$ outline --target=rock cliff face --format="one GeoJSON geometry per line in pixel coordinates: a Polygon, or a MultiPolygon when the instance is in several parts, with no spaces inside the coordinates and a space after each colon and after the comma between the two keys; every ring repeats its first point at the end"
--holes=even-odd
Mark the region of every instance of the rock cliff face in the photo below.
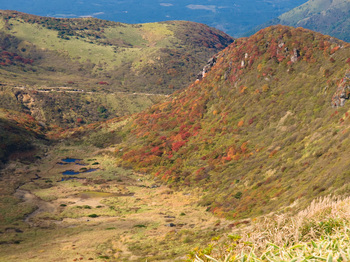
{"type": "Polygon", "coordinates": [[[342,78],[335,93],[332,98],[332,106],[335,107],[341,107],[345,105],[345,101],[349,99],[350,97],[350,71],[349,71],[345,74],[344,78],[342,78]]]}
{"type": "Polygon", "coordinates": [[[36,119],[36,120],[41,121],[46,121],[46,119],[42,113],[42,112],[40,109],[40,104],[39,106],[36,102],[36,99],[34,95],[26,92],[27,91],[18,91],[15,95],[17,99],[17,101],[21,104],[23,108],[29,111],[28,113],[36,119]]]}
{"type": "Polygon", "coordinates": [[[218,57],[214,56],[213,57],[209,59],[207,63],[203,68],[203,70],[197,74],[197,80],[200,80],[205,77],[205,76],[211,69],[216,63],[217,58],[218,57]]]}

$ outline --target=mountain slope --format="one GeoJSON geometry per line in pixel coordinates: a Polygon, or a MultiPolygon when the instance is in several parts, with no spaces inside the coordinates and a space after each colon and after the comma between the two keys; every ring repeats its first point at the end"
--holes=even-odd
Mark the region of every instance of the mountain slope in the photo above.
{"type": "Polygon", "coordinates": [[[111,93],[103,90],[87,92],[85,90],[74,87],[29,87],[16,87],[2,86],[0,89],[0,100],[1,108],[9,109],[30,115],[38,121],[42,122],[49,126],[72,127],[79,126],[120,116],[128,115],[139,112],[149,107],[155,103],[162,101],[167,96],[153,94],[149,95],[140,93],[137,94],[124,92],[119,92],[111,93]]]}
{"type": "Polygon", "coordinates": [[[291,204],[298,203],[300,209],[315,197],[330,194],[345,194],[349,185],[347,160],[349,153],[347,149],[349,143],[348,132],[349,115],[347,107],[332,109],[332,97],[349,67],[347,63],[350,56],[350,49],[347,43],[305,29],[280,26],[267,28],[248,38],[239,39],[217,55],[215,64],[202,80],[198,81],[182,92],[176,93],[164,103],[153,106],[150,110],[138,114],[122,135],[127,137],[127,142],[120,145],[117,155],[122,159],[118,162],[124,166],[131,166],[143,172],[152,172],[158,180],[166,181],[172,187],[184,186],[199,187],[205,192],[201,203],[214,213],[231,218],[251,217],[286,208],[291,204]]]}
{"type": "Polygon", "coordinates": [[[0,99],[2,108],[14,110],[31,115],[43,123],[65,127],[79,126],[83,124],[138,112],[163,99],[168,94],[184,87],[196,79],[196,75],[210,57],[233,41],[233,39],[220,31],[201,24],[179,21],[148,24],[130,25],[91,18],[71,19],[58,19],[36,16],[13,11],[0,11],[0,78],[2,95],[0,99]]]}
{"type": "Polygon", "coordinates": [[[175,89],[184,88],[189,82],[194,80],[195,74],[208,58],[232,42],[232,38],[218,30],[200,24],[180,21],[146,24],[132,25],[106,21],[92,18],[72,19],[57,19],[30,15],[13,11],[0,11],[0,17],[1,47],[3,51],[1,68],[6,69],[16,75],[7,75],[7,81],[25,84],[43,84],[55,86],[76,84],[88,88],[103,88],[110,91],[145,92],[160,93],[171,93],[175,89]],[[22,57],[26,59],[23,64],[30,64],[25,67],[14,67],[22,57]]]}
{"type": "Polygon", "coordinates": [[[0,170],[4,164],[11,158],[14,159],[18,159],[28,163],[32,162],[35,158],[38,149],[38,145],[47,142],[45,139],[45,133],[48,131],[45,125],[37,121],[30,115],[18,113],[17,111],[11,111],[0,109],[0,170]]]}
{"type": "Polygon", "coordinates": [[[293,9],[290,11],[281,15],[277,18],[261,26],[260,28],[274,24],[282,24],[297,27],[301,27],[309,29],[341,39],[348,42],[350,41],[348,33],[350,29],[350,20],[349,16],[350,6],[350,2],[346,0],[310,0],[302,5],[293,9]]]}

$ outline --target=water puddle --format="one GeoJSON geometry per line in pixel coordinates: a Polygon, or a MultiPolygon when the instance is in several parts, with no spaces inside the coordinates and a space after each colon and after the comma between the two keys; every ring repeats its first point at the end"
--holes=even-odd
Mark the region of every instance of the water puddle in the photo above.
{"type": "Polygon", "coordinates": [[[64,158],[66,159],[62,159],[60,160],[66,163],[75,163],[82,160],[82,159],[68,158],[64,158]]]}
{"type": "Polygon", "coordinates": [[[97,171],[99,169],[87,169],[78,171],[71,170],[67,170],[61,173],[64,175],[76,175],[84,173],[89,173],[97,171]]]}
{"type": "Polygon", "coordinates": [[[58,165],[61,165],[74,164],[82,166],[86,166],[86,164],[79,162],[83,160],[82,159],[68,158],[64,158],[66,159],[61,159],[61,162],[57,162],[58,165]]]}
{"type": "MultiPolygon", "coordinates": [[[[91,168],[89,169],[85,167],[83,167],[78,170],[80,171],[76,171],[72,169],[62,172],[62,175],[67,176],[69,177],[62,177],[61,181],[65,181],[79,179],[84,179],[86,178],[77,177],[76,175],[82,174],[85,173],[89,173],[94,172],[98,170],[98,168],[91,168]]],[[[72,164],[82,166],[86,166],[86,164],[79,162],[83,160],[82,159],[70,158],[64,158],[66,159],[61,159],[62,162],[58,162],[57,164],[61,165],[65,165],[72,164]]]]}
{"type": "Polygon", "coordinates": [[[77,172],[73,170],[67,170],[61,173],[64,175],[77,175],[81,173],[79,172],[77,172]]]}

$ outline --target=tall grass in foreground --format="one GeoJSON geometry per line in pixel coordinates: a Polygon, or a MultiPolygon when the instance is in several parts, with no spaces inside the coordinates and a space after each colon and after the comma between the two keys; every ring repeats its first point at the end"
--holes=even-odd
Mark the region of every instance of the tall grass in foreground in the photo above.
{"type": "Polygon", "coordinates": [[[350,198],[338,199],[329,196],[321,199],[314,200],[309,207],[293,216],[288,216],[287,214],[277,215],[272,215],[254,220],[249,227],[234,230],[233,234],[224,237],[213,239],[212,243],[203,249],[196,249],[190,255],[190,261],[200,262],[215,261],[219,262],[246,261],[337,261],[350,261],[350,223],[348,219],[350,216],[350,198]]]}

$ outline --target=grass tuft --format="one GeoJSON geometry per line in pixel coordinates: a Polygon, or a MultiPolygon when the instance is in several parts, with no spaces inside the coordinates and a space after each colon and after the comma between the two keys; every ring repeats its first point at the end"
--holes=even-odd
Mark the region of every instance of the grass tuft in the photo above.
{"type": "Polygon", "coordinates": [[[286,214],[266,216],[255,220],[252,225],[241,229],[234,230],[236,234],[230,234],[219,239],[215,239],[205,248],[196,250],[189,255],[191,259],[188,261],[203,262],[215,261],[219,262],[248,261],[254,262],[261,261],[350,261],[350,221],[348,220],[350,213],[350,198],[346,198],[342,200],[331,197],[325,197],[320,199],[313,201],[309,207],[293,216],[286,214]]]}

